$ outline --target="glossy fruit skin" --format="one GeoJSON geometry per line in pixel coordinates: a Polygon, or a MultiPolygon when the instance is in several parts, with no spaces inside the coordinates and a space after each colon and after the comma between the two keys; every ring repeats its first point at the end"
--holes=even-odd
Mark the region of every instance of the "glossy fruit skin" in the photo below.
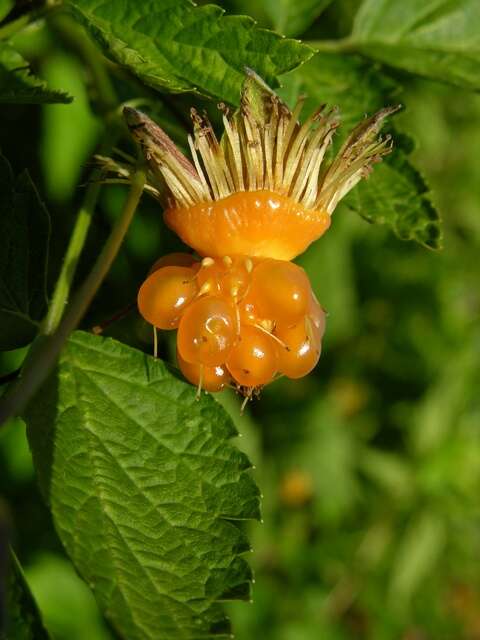
{"type": "Polygon", "coordinates": [[[196,363],[189,363],[183,359],[177,349],[177,362],[180,369],[185,378],[195,386],[201,384],[201,388],[206,391],[213,392],[219,392],[231,383],[231,377],[225,365],[209,366],[203,365],[196,363]]]}
{"type": "Polygon", "coordinates": [[[250,285],[251,276],[246,266],[248,260],[239,256],[223,258],[207,259],[206,265],[202,262],[197,272],[197,282],[200,289],[210,295],[219,295],[237,301],[243,298],[247,292],[250,285]]]}
{"type": "Polygon", "coordinates": [[[278,325],[276,327],[274,333],[285,345],[285,347],[279,347],[279,371],[283,374],[292,379],[297,379],[303,377],[312,371],[318,362],[321,351],[321,339],[319,331],[313,322],[309,317],[306,317],[294,326],[278,325]]]}
{"type": "Polygon", "coordinates": [[[225,361],[237,338],[237,327],[235,310],[232,304],[224,298],[216,296],[206,296],[198,299],[187,308],[180,322],[177,337],[177,348],[182,358],[187,362],[215,366],[222,365],[225,361]]]}
{"type": "Polygon", "coordinates": [[[239,340],[230,353],[226,361],[226,365],[232,377],[239,385],[250,388],[262,386],[271,382],[278,369],[278,359],[277,346],[274,339],[266,333],[251,325],[244,325],[241,329],[239,340]]]}
{"type": "Polygon", "coordinates": [[[160,328],[178,328],[177,341],[177,356],[178,364],[186,379],[207,391],[219,391],[226,386],[236,385],[239,392],[248,396],[273,380],[278,372],[294,380],[308,374],[318,362],[325,325],[326,315],[315,296],[304,270],[290,262],[241,256],[207,257],[199,261],[189,254],[171,254],[155,263],[156,269],[150,273],[140,289],[138,296],[139,309],[145,319],[160,328]]]}
{"type": "Polygon", "coordinates": [[[251,297],[247,294],[243,299],[239,301],[237,307],[239,311],[239,316],[241,324],[255,324],[261,319],[255,304],[251,297]]]}
{"type": "MultiPolygon", "coordinates": [[[[244,257],[234,256],[231,260],[231,264],[225,268],[219,280],[220,291],[225,296],[233,298],[237,302],[243,299],[249,290],[251,282],[251,274],[247,267],[247,261],[244,257]]],[[[252,269],[254,263],[250,260],[252,269]]]]}
{"type": "Polygon", "coordinates": [[[224,272],[225,268],[221,261],[213,261],[213,264],[203,265],[201,263],[197,273],[197,282],[200,290],[205,292],[209,295],[220,295],[221,291],[220,284],[220,280],[224,272]]]}
{"type": "Polygon", "coordinates": [[[177,328],[182,314],[187,305],[192,301],[197,294],[198,290],[195,280],[195,273],[190,267],[166,266],[158,269],[149,275],[140,288],[137,298],[138,309],[145,320],[157,328],[166,330],[177,328]]]}
{"type": "Polygon", "coordinates": [[[252,274],[252,282],[249,294],[261,317],[288,324],[297,323],[307,312],[310,302],[311,290],[309,281],[303,269],[292,263],[278,260],[265,260],[255,267],[252,274]]]}
{"type": "Polygon", "coordinates": [[[312,242],[320,237],[330,227],[330,215],[326,212],[307,209],[290,198],[267,190],[239,192],[214,202],[202,203],[188,207],[169,208],[164,213],[164,221],[187,244],[202,256],[246,255],[251,257],[272,258],[287,261],[291,260],[303,252],[312,242]]]}
{"type": "Polygon", "coordinates": [[[326,325],[326,317],[327,315],[325,311],[321,306],[316,297],[314,292],[312,290],[308,310],[308,315],[317,329],[319,334],[320,340],[322,339],[325,333],[326,325]]]}
{"type": "Polygon", "coordinates": [[[173,252],[175,253],[168,254],[157,259],[150,269],[148,274],[150,274],[162,267],[171,266],[188,267],[192,267],[198,262],[198,258],[196,258],[191,254],[180,252],[173,252]]]}

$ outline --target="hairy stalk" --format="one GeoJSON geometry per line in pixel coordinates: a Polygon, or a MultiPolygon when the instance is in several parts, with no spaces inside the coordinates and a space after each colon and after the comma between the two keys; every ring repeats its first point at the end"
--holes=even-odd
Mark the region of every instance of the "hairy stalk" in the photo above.
{"type": "Polygon", "coordinates": [[[65,342],[81,320],[113,262],[117,254],[138,205],[144,188],[146,177],[144,168],[138,168],[132,176],[130,189],[121,214],[95,264],[89,275],[74,297],[56,331],[51,335],[41,335],[34,343],[27,357],[20,379],[0,401],[0,426],[4,424],[9,418],[20,413],[44,381],[54,365],[65,342]]]}

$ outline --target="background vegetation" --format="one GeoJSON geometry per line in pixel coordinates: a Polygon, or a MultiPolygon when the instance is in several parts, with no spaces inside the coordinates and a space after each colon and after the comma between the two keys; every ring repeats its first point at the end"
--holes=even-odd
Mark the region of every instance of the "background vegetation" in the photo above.
{"type": "MultiPolygon", "coordinates": [[[[254,478],[263,493],[262,520],[248,525],[255,579],[252,603],[227,604],[238,640],[326,640],[474,640],[480,637],[479,507],[480,471],[480,287],[480,160],[480,56],[479,52],[480,14],[474,2],[407,2],[368,0],[258,2],[231,0],[220,4],[231,13],[251,14],[264,26],[315,44],[322,51],[312,58],[305,48],[288,51],[294,68],[305,58],[305,64],[283,76],[286,64],[282,53],[270,70],[270,83],[280,76],[281,94],[288,100],[306,90],[311,105],[325,101],[339,104],[347,124],[386,103],[403,102],[405,109],[395,120],[396,151],[338,211],[328,234],[300,258],[329,317],[322,357],[315,372],[301,381],[276,381],[240,416],[237,397],[227,392],[219,396],[243,437],[235,442],[255,464],[254,478]],[[434,208],[422,178],[408,162],[413,162],[432,188],[434,208]],[[436,208],[443,218],[443,242],[438,233],[436,208]],[[387,224],[371,226],[351,209],[372,221],[387,224]]],[[[123,65],[123,71],[103,59],[73,20],[55,12],[19,30],[7,26],[29,14],[31,3],[19,3],[15,8],[7,6],[0,33],[24,57],[50,89],[35,87],[36,99],[4,99],[1,108],[0,146],[17,175],[27,166],[52,219],[49,280],[55,280],[91,168],[91,156],[104,134],[110,99],[91,61],[109,74],[117,102],[136,98],[184,145],[190,104],[205,105],[213,115],[218,99],[234,102],[236,86],[223,87],[210,74],[196,80],[169,68],[167,80],[135,72],[135,63],[110,50],[110,58],[123,65]],[[75,98],[71,104],[25,104],[59,99],[51,91],[60,90],[75,98]],[[172,92],[191,89],[194,82],[205,97],[172,92]]],[[[5,539],[7,529],[47,628],[56,640],[101,640],[112,637],[86,584],[78,577],[59,540],[37,487],[23,422],[16,418],[0,431],[0,535],[5,539]]],[[[158,205],[144,197],[116,261],[81,325],[87,331],[131,303],[148,267],[158,256],[181,247],[179,241],[164,227],[158,205]]],[[[122,206],[126,188],[114,185],[102,189],[76,280],[87,274],[122,206]]],[[[105,328],[105,334],[149,353],[151,333],[135,311],[105,328]]],[[[1,375],[7,376],[21,365],[27,345],[0,355],[1,375]]],[[[255,65],[254,56],[239,48],[232,66],[255,65]]],[[[161,357],[173,362],[173,342],[162,336],[161,357]]],[[[239,24],[218,27],[226,43],[239,24]]],[[[77,18],[89,2],[70,2],[77,18]]],[[[31,631],[10,638],[44,637],[31,631]]],[[[101,26],[88,29],[101,40],[101,26]]]]}

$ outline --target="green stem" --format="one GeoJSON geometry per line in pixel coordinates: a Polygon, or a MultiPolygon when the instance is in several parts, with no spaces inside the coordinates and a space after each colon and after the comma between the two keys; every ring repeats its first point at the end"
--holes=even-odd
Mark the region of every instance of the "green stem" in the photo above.
{"type": "Polygon", "coordinates": [[[84,314],[105,276],[109,270],[117,254],[131,222],[142,195],[146,180],[146,174],[144,168],[137,168],[131,179],[129,192],[120,217],[114,227],[92,270],[76,296],[70,308],[60,326],[59,330],[67,331],[67,335],[74,329],[84,314]]]}
{"type": "Polygon", "coordinates": [[[335,53],[350,53],[355,51],[355,45],[354,41],[350,38],[342,38],[344,39],[332,40],[323,40],[309,41],[305,43],[309,45],[315,49],[320,52],[335,53]]]}
{"type": "Polygon", "coordinates": [[[131,178],[131,186],[121,214],[95,264],[89,275],[77,293],[54,334],[39,337],[33,346],[28,356],[18,383],[0,400],[0,426],[4,424],[9,418],[20,413],[44,381],[54,365],[66,340],[82,319],[86,311],[112,264],[118,252],[138,205],[145,185],[146,175],[143,168],[138,168],[131,178]]]}
{"type": "MultiPolygon", "coordinates": [[[[104,155],[109,153],[117,138],[120,133],[120,126],[117,113],[117,101],[113,87],[104,65],[103,59],[95,46],[82,29],[73,23],[69,16],[60,14],[52,14],[49,25],[84,62],[91,73],[96,90],[98,103],[101,110],[104,114],[105,138],[100,147],[100,153],[104,155]]],[[[90,175],[84,201],[78,214],[52,298],[47,315],[41,327],[41,334],[50,335],[57,329],[67,303],[78,263],[88,232],[99,195],[102,173],[100,169],[95,169],[90,175]]]]}
{"type": "Polygon", "coordinates": [[[41,334],[50,335],[57,329],[66,307],[77,266],[89,229],[100,191],[101,170],[94,170],[89,178],[89,182],[83,203],[78,213],[74,227],[72,232],[59,276],[57,280],[48,311],[41,328],[41,334]]]}

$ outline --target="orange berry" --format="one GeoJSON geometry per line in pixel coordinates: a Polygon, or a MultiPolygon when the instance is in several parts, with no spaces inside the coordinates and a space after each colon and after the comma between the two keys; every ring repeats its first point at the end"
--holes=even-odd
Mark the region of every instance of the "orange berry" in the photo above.
{"type": "Polygon", "coordinates": [[[236,314],[233,305],[226,299],[214,296],[207,296],[198,299],[188,307],[180,322],[177,337],[177,347],[182,358],[188,362],[202,364],[209,366],[216,366],[224,363],[237,337],[236,322],[236,314]]]}
{"type": "Polygon", "coordinates": [[[259,317],[258,311],[251,297],[247,293],[247,296],[241,300],[239,302],[237,306],[239,312],[239,316],[241,324],[254,324],[258,321],[259,317]]]}
{"type": "Polygon", "coordinates": [[[220,294],[225,297],[230,298],[236,301],[242,298],[246,293],[249,287],[251,278],[250,273],[247,268],[247,261],[249,261],[251,266],[252,261],[244,257],[237,257],[233,258],[227,257],[221,258],[205,258],[202,262],[196,278],[201,291],[210,295],[220,294]]]}
{"type": "Polygon", "coordinates": [[[215,295],[220,294],[221,290],[220,285],[220,279],[224,273],[225,267],[219,260],[209,259],[204,259],[200,265],[199,271],[197,273],[197,282],[200,290],[209,295],[215,295]]]}
{"type": "MultiPolygon", "coordinates": [[[[223,295],[231,297],[236,301],[243,299],[249,289],[251,281],[251,269],[253,269],[253,265],[252,261],[244,257],[235,257],[233,258],[228,258],[228,262],[225,270],[220,277],[219,284],[223,295]],[[248,267],[250,265],[250,271],[248,267]]],[[[227,257],[222,260],[227,260],[227,257]]]]}
{"type": "Polygon", "coordinates": [[[231,377],[225,365],[209,366],[196,363],[190,363],[183,359],[177,348],[177,359],[178,365],[182,373],[187,380],[197,387],[201,381],[201,388],[207,391],[216,392],[221,390],[230,383],[231,377]]]}
{"type": "Polygon", "coordinates": [[[325,332],[326,324],[326,313],[319,303],[313,291],[312,290],[308,310],[308,315],[312,321],[319,333],[321,340],[323,337],[325,332]]]}
{"type": "Polygon", "coordinates": [[[178,252],[173,252],[175,253],[168,254],[157,259],[150,269],[149,274],[150,274],[162,267],[171,266],[177,266],[192,267],[199,260],[190,254],[178,252]]]}
{"type": "Polygon", "coordinates": [[[300,378],[308,374],[317,365],[321,351],[321,337],[319,331],[313,322],[309,317],[306,317],[296,325],[290,326],[282,324],[278,324],[275,328],[274,334],[285,344],[285,348],[279,347],[278,351],[279,355],[279,371],[288,377],[295,379],[300,378]]]}
{"type": "Polygon", "coordinates": [[[241,329],[238,342],[231,351],[226,361],[227,367],[235,381],[240,385],[248,387],[257,387],[271,382],[278,368],[277,346],[275,340],[265,332],[253,326],[245,325],[241,329]]]}
{"type": "Polygon", "coordinates": [[[158,269],[146,279],[140,288],[137,298],[138,310],[146,321],[160,329],[173,329],[177,327],[181,316],[185,308],[193,299],[198,291],[194,276],[194,271],[188,267],[172,266],[166,266],[158,269]]]}
{"type": "Polygon", "coordinates": [[[293,324],[297,322],[306,314],[310,300],[311,290],[309,280],[303,269],[290,262],[274,260],[265,260],[256,266],[253,271],[251,288],[249,293],[262,318],[266,318],[289,324],[293,324]]]}

